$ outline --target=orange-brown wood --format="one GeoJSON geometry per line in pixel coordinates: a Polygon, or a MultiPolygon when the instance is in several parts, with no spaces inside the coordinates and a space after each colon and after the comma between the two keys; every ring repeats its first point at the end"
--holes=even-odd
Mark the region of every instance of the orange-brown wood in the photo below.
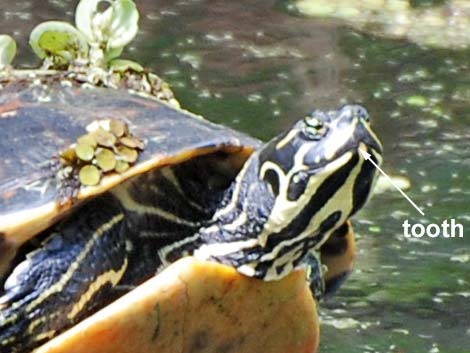
{"type": "Polygon", "coordinates": [[[304,270],[295,271],[281,281],[265,282],[240,275],[234,269],[214,263],[200,262],[192,258],[184,258],[133,291],[38,349],[35,353],[109,353],[229,352],[316,353],[319,337],[319,329],[315,303],[305,279],[304,270]]]}

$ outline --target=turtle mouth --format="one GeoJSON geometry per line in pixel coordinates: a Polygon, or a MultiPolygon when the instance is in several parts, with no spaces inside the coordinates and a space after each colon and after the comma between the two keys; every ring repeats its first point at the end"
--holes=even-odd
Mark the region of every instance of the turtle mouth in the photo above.
{"type": "Polygon", "coordinates": [[[359,143],[355,142],[348,143],[344,145],[339,149],[335,151],[332,155],[327,155],[326,151],[321,151],[320,155],[324,157],[317,162],[310,163],[312,162],[308,160],[305,163],[308,167],[310,173],[316,174],[319,170],[325,169],[328,165],[333,163],[340,159],[345,155],[349,153],[353,156],[355,155],[359,155],[359,149],[363,148],[362,149],[375,156],[377,155],[381,155],[382,151],[381,145],[372,139],[361,139],[359,143]]]}
{"type": "Polygon", "coordinates": [[[356,156],[360,153],[357,148],[351,148],[344,150],[339,151],[330,159],[325,159],[308,168],[308,169],[304,171],[308,176],[312,176],[320,174],[324,172],[333,172],[341,166],[347,163],[347,161],[357,157],[356,156]]]}
{"type": "Polygon", "coordinates": [[[328,165],[336,164],[336,162],[348,154],[351,154],[350,158],[355,158],[360,155],[359,150],[361,149],[367,152],[371,155],[375,162],[381,162],[382,147],[379,141],[367,135],[366,137],[361,139],[358,144],[357,142],[344,145],[331,156],[326,156],[324,151],[323,154],[324,158],[317,162],[312,164],[306,163],[308,166],[308,170],[304,171],[309,175],[315,175],[328,168],[328,165]]]}
{"type": "Polygon", "coordinates": [[[358,146],[365,145],[366,148],[369,153],[373,152],[373,154],[377,155],[377,154],[381,155],[383,151],[383,148],[380,142],[380,141],[375,134],[368,125],[369,124],[362,124],[362,125],[364,129],[365,130],[358,146]]]}
{"type": "Polygon", "coordinates": [[[373,156],[376,161],[379,159],[382,154],[383,148],[380,141],[373,131],[370,127],[368,123],[361,121],[359,127],[354,134],[352,139],[347,143],[342,146],[335,154],[332,160],[335,160],[345,154],[350,152],[354,155],[360,155],[359,150],[361,149],[367,152],[373,156]]]}
{"type": "Polygon", "coordinates": [[[338,120],[330,126],[329,131],[322,140],[317,142],[309,152],[304,156],[304,163],[312,173],[324,168],[329,164],[335,161],[342,156],[349,153],[358,154],[360,148],[364,149],[376,157],[382,155],[382,146],[378,138],[370,127],[368,122],[362,119],[344,119],[338,120]]]}

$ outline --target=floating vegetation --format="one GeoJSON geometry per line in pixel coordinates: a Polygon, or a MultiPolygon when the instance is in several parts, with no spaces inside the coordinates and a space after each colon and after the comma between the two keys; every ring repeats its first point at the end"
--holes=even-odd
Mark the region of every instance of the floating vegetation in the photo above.
{"type": "Polygon", "coordinates": [[[468,34],[470,30],[470,6],[464,1],[455,0],[447,1],[444,5],[436,6],[414,7],[412,1],[404,0],[387,1],[383,0],[358,1],[340,0],[299,0],[295,2],[295,7],[301,14],[309,16],[334,18],[344,21],[353,28],[378,35],[394,38],[405,38],[418,44],[434,47],[453,48],[466,48],[470,43],[470,38],[468,34]]]}
{"type": "Polygon", "coordinates": [[[418,95],[412,95],[414,96],[409,96],[406,100],[406,104],[410,105],[411,106],[423,107],[428,105],[428,100],[426,97],[418,95]]]}
{"type": "Polygon", "coordinates": [[[470,254],[462,254],[458,255],[455,255],[450,258],[450,261],[463,263],[467,263],[470,262],[470,254]]]}
{"type": "MultiPolygon", "coordinates": [[[[377,179],[374,189],[374,193],[377,194],[382,194],[387,192],[392,191],[395,189],[388,179],[380,175],[377,179]]],[[[409,179],[407,177],[403,176],[390,176],[390,177],[397,186],[401,189],[405,191],[409,190],[411,187],[411,183],[409,179]]]]}
{"type": "Polygon", "coordinates": [[[98,184],[104,174],[111,172],[124,173],[130,166],[137,161],[139,154],[144,148],[144,142],[136,137],[131,133],[127,124],[121,120],[115,119],[102,119],[94,122],[87,127],[88,133],[78,138],[76,143],[59,155],[64,169],[72,167],[72,173],[65,173],[68,175],[78,172],[78,177],[81,185],[88,186],[93,186],[98,184]]]}

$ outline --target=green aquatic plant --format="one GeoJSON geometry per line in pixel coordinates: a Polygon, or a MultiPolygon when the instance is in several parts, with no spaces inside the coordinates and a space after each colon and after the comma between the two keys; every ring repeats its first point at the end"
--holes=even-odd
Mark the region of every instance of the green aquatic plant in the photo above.
{"type": "MultiPolygon", "coordinates": [[[[44,61],[43,68],[48,69],[59,69],[80,66],[96,67],[106,69],[118,64],[121,68],[125,62],[126,68],[142,70],[140,65],[134,62],[120,60],[113,64],[113,60],[120,56],[125,46],[133,40],[138,31],[139,13],[133,0],[81,0],[76,8],[75,19],[75,26],[69,23],[61,21],[47,21],[36,26],[31,33],[29,42],[35,54],[44,61]],[[107,5],[103,10],[103,5],[107,5]]],[[[0,68],[10,65],[16,52],[16,45],[13,38],[3,34],[0,38],[0,68]]]]}
{"type": "Polygon", "coordinates": [[[57,21],[49,21],[40,24],[34,28],[30,35],[30,44],[35,54],[40,58],[46,60],[50,60],[53,66],[62,66],[73,62],[78,59],[85,59],[88,54],[88,45],[84,36],[72,25],[65,22],[57,21]]]}
{"type": "Polygon", "coordinates": [[[129,70],[132,70],[136,72],[142,72],[145,70],[144,69],[141,65],[136,62],[130,60],[120,59],[115,59],[109,62],[109,64],[112,69],[117,72],[125,72],[129,70]]]}
{"type": "Polygon", "coordinates": [[[0,69],[1,69],[10,65],[14,58],[16,54],[16,43],[13,38],[7,35],[0,35],[0,69]]]}
{"type": "Polygon", "coordinates": [[[392,1],[374,0],[363,1],[351,0],[294,0],[288,8],[306,16],[335,19],[357,30],[388,38],[403,38],[420,45],[437,48],[444,48],[467,49],[470,44],[470,38],[467,34],[470,29],[470,8],[467,1],[456,0],[440,1],[426,1],[396,0],[392,1]]]}
{"type": "Polygon", "coordinates": [[[179,106],[169,86],[158,76],[146,70],[137,62],[119,58],[124,49],[134,38],[138,31],[139,12],[133,0],[80,0],[77,6],[75,14],[75,25],[62,21],[47,21],[36,26],[31,33],[29,42],[35,54],[44,61],[39,69],[17,70],[10,65],[16,53],[16,43],[9,35],[0,35],[0,89],[6,84],[19,77],[28,77],[32,75],[41,79],[48,76],[61,75],[64,85],[80,84],[95,87],[105,87],[114,89],[123,88],[142,95],[166,101],[175,106],[179,106]]]}

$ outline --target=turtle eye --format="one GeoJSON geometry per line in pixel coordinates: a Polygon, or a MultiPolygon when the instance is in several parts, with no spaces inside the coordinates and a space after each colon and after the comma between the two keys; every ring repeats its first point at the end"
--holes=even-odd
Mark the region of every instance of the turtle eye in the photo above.
{"type": "Polygon", "coordinates": [[[368,113],[366,109],[361,106],[357,106],[357,108],[355,114],[358,118],[368,123],[370,123],[370,118],[368,113]]]}
{"type": "Polygon", "coordinates": [[[305,117],[304,121],[305,123],[303,127],[302,131],[306,138],[310,140],[318,140],[326,134],[327,128],[325,122],[314,114],[310,116],[305,117]]]}

